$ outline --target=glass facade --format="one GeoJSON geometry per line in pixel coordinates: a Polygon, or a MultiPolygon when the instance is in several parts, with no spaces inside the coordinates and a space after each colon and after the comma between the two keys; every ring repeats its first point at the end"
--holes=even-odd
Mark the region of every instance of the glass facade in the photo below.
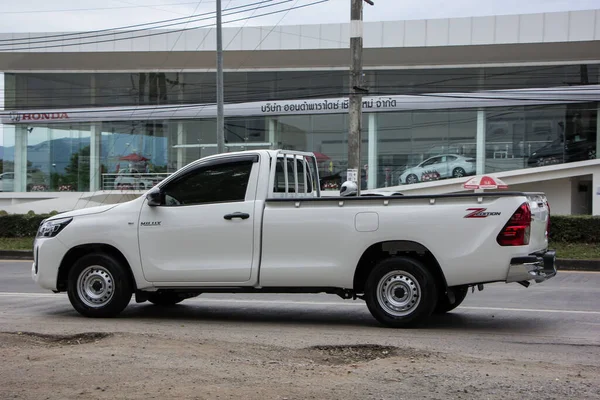
{"type": "Polygon", "coordinates": [[[497,108],[489,110],[486,117],[486,153],[485,172],[497,172],[532,167],[538,167],[555,164],[595,159],[597,152],[597,121],[598,103],[522,107],[514,108],[497,108]]]}
{"type": "Polygon", "coordinates": [[[466,176],[474,173],[474,161],[476,156],[477,110],[439,110],[392,113],[383,113],[377,115],[378,149],[378,171],[377,182],[373,187],[386,187],[448,178],[454,175],[466,176]],[[449,169],[448,160],[435,157],[457,155],[455,167],[449,169]]]}
{"type": "MultiPolygon", "coordinates": [[[[363,188],[382,188],[466,176],[595,159],[598,148],[598,101],[583,102],[554,99],[544,104],[463,108],[436,108],[380,112],[363,111],[361,160],[363,188]]],[[[0,154],[0,191],[88,191],[120,189],[146,189],[176,170],[199,158],[216,153],[216,120],[207,118],[98,121],[63,123],[5,124],[0,154]]],[[[13,74],[5,73],[5,110],[58,109],[85,107],[215,103],[215,74],[203,73],[13,74]]],[[[348,110],[340,109],[339,113],[325,114],[278,113],[225,118],[225,140],[228,151],[280,148],[315,152],[319,163],[322,189],[336,190],[344,180],[347,163],[348,110]]],[[[598,84],[599,65],[365,71],[370,96],[433,93],[465,93],[483,90],[563,87],[598,84]]],[[[342,97],[348,92],[347,71],[279,71],[225,73],[225,103],[342,97]]]]}
{"type": "MultiPolygon", "coordinates": [[[[137,72],[133,73],[5,73],[5,109],[35,109],[100,106],[123,106],[169,104],[216,103],[216,78],[214,73],[187,72],[181,73],[152,73],[137,72]]],[[[429,93],[466,92],[485,90],[556,87],[561,86],[599,84],[600,64],[542,66],[420,69],[398,70],[365,70],[364,77],[370,95],[387,95],[429,93]]],[[[224,72],[224,96],[227,103],[345,96],[349,89],[348,72],[343,70],[314,71],[224,72]]]]}

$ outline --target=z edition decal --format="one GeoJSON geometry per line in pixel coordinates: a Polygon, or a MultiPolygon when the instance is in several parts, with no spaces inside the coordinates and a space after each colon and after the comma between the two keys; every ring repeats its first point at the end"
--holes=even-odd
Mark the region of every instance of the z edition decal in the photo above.
{"type": "Polygon", "coordinates": [[[465,211],[472,211],[463,218],[485,218],[489,216],[497,216],[501,215],[501,212],[485,212],[486,208],[470,208],[465,211]]]}

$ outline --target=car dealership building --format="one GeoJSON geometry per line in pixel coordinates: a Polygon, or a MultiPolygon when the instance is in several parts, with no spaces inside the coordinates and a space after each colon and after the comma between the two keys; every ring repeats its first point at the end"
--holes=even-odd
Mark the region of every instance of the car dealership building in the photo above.
{"type": "MultiPolygon", "coordinates": [[[[554,214],[600,214],[599,108],[600,104],[600,10],[445,19],[372,22],[364,23],[364,87],[361,158],[366,189],[392,188],[407,194],[459,192],[470,174],[494,174],[509,184],[509,189],[547,192],[554,214]]],[[[110,32],[92,37],[73,33],[0,33],[0,164],[0,210],[15,212],[63,210],[129,199],[189,162],[216,152],[216,116],[215,31],[209,28],[180,32],[158,31],[110,32]]],[[[324,191],[334,193],[344,178],[347,165],[349,53],[349,24],[224,28],[225,138],[227,151],[281,148],[316,152],[324,191]]]]}

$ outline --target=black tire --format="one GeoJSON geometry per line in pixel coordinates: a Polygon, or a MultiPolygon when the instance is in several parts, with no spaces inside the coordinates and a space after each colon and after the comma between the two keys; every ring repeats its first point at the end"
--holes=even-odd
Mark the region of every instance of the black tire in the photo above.
{"type": "Polygon", "coordinates": [[[419,181],[417,175],[413,174],[411,174],[407,176],[406,180],[406,184],[411,184],[418,183],[419,181]]]}
{"type": "Polygon", "coordinates": [[[119,261],[110,255],[101,253],[92,253],[77,260],[69,272],[67,289],[69,300],[77,312],[87,317],[115,317],[124,310],[130,302],[133,291],[133,283],[125,266],[119,261]]]}
{"type": "Polygon", "coordinates": [[[184,295],[172,292],[160,292],[149,295],[148,300],[151,303],[158,306],[172,306],[181,302],[191,296],[184,296],[184,295]]]}
{"type": "Polygon", "coordinates": [[[453,172],[452,176],[455,178],[458,178],[466,176],[466,172],[463,168],[459,167],[458,167],[454,169],[453,172]]]}
{"type": "Polygon", "coordinates": [[[379,262],[372,270],[366,282],[364,297],[370,312],[380,323],[389,327],[398,328],[406,328],[417,325],[427,319],[432,313],[437,303],[438,292],[435,278],[423,264],[413,258],[405,257],[392,257],[379,262]],[[395,309],[393,304],[388,300],[397,300],[395,309]]]}
{"type": "Polygon", "coordinates": [[[461,304],[464,300],[468,292],[469,286],[456,286],[448,289],[453,291],[455,299],[454,303],[450,303],[450,300],[446,294],[444,293],[439,296],[437,304],[434,310],[434,314],[443,314],[453,310],[461,304]]]}

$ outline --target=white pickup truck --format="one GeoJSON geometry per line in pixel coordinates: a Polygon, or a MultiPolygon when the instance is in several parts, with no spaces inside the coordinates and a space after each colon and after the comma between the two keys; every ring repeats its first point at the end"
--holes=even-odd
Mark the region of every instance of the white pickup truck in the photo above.
{"type": "Polygon", "coordinates": [[[338,295],[345,299],[364,300],[373,316],[385,326],[407,327],[427,319],[431,314],[448,312],[461,304],[469,288],[492,282],[517,282],[527,287],[531,281],[541,282],[556,275],[554,251],[548,250],[549,208],[544,194],[512,192],[449,194],[443,195],[321,196],[316,159],[312,153],[268,150],[259,150],[216,155],[198,160],[180,169],[139,198],[125,203],[90,208],[60,214],[42,221],[34,245],[33,280],[42,287],[57,292],[67,292],[72,306],[82,315],[90,317],[112,317],[123,311],[134,295],[136,301],[166,306],[203,293],[325,293],[338,295]]]}

